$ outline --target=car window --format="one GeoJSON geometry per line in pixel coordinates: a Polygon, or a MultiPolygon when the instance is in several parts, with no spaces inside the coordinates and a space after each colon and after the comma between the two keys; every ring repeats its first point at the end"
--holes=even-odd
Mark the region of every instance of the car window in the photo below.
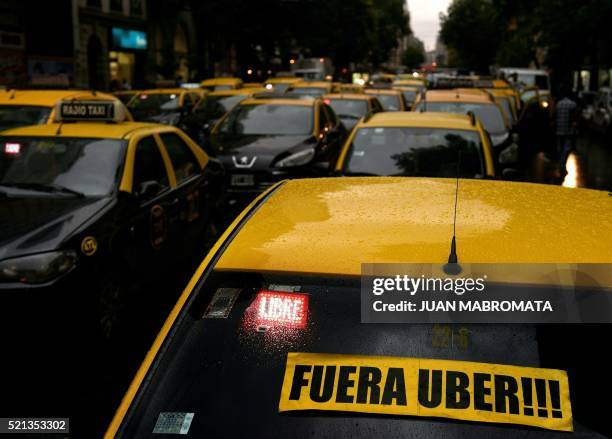
{"type": "Polygon", "coordinates": [[[172,163],[178,183],[191,177],[198,174],[201,168],[195,156],[187,144],[175,133],[165,133],[160,135],[161,139],[165,146],[172,163]]]}
{"type": "Polygon", "coordinates": [[[328,105],[324,103],[321,107],[326,114],[331,126],[334,127],[338,125],[338,119],[336,114],[332,108],[328,105]]]}
{"type": "Polygon", "coordinates": [[[330,101],[330,105],[334,110],[337,115],[342,118],[359,119],[365,116],[368,112],[368,108],[367,101],[360,99],[334,99],[330,101]]]}
{"type": "Polygon", "coordinates": [[[273,104],[253,104],[251,105],[239,105],[232,110],[223,121],[219,129],[221,134],[242,135],[306,135],[312,132],[313,126],[313,106],[273,104]]]}
{"type": "Polygon", "coordinates": [[[160,152],[157,144],[153,136],[149,136],[140,140],[136,148],[134,165],[133,190],[138,191],[141,184],[150,181],[156,181],[161,185],[163,190],[169,186],[168,175],[160,152]]]}
{"type": "MultiPolygon", "coordinates": [[[[472,112],[480,119],[486,130],[493,134],[498,134],[506,131],[506,126],[501,109],[496,104],[487,104],[460,102],[427,102],[427,111],[434,112],[442,112],[464,114],[472,112]]],[[[422,107],[422,102],[417,105],[416,111],[422,107]]]]}
{"type": "Polygon", "coordinates": [[[46,137],[29,138],[13,137],[4,137],[0,145],[0,184],[37,187],[44,186],[61,186],[91,196],[101,196],[109,194],[115,188],[120,175],[125,147],[125,141],[113,139],[46,137]]]}
{"type": "Polygon", "coordinates": [[[442,177],[453,177],[457,175],[457,162],[459,159],[459,176],[465,178],[481,178],[484,174],[483,158],[481,140],[478,131],[456,130],[433,128],[417,128],[380,127],[376,128],[361,128],[355,135],[348,154],[344,172],[348,175],[407,176],[442,177]]]}
{"type": "Polygon", "coordinates": [[[46,123],[51,112],[51,108],[49,107],[30,106],[20,105],[4,105],[0,107],[0,130],[2,130],[24,126],[42,124],[46,123]]]}
{"type": "Polygon", "coordinates": [[[385,95],[381,94],[376,96],[385,111],[400,111],[400,100],[399,95],[385,95]]]}

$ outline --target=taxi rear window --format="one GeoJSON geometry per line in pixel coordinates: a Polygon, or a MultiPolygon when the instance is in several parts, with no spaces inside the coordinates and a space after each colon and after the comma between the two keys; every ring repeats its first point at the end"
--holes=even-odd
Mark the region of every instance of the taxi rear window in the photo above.
{"type": "Polygon", "coordinates": [[[241,105],[233,109],[223,121],[220,127],[220,133],[224,134],[241,135],[306,135],[312,132],[313,122],[313,108],[309,106],[266,104],[266,105],[255,104],[253,105],[241,105]]]}
{"type": "Polygon", "coordinates": [[[42,138],[0,137],[0,186],[4,185],[27,189],[42,189],[56,187],[62,187],[89,196],[103,196],[112,192],[119,178],[126,143],[121,140],[93,138],[64,138],[60,137],[42,138]]]}
{"type": "MultiPolygon", "coordinates": [[[[360,282],[354,278],[285,277],[254,273],[226,273],[213,271],[203,287],[196,290],[182,314],[180,322],[164,347],[164,354],[151,370],[120,431],[119,437],[139,438],[148,437],[158,428],[185,428],[186,437],[362,437],[365,430],[379,437],[514,437],[527,431],[525,426],[502,427],[483,423],[456,423],[430,418],[384,416],[384,404],[378,416],[341,412],[279,412],[279,403],[289,352],[425,358],[442,358],[539,367],[538,344],[535,325],[487,324],[418,325],[396,324],[361,324],[360,282]],[[169,419],[177,425],[168,427],[169,419]]],[[[311,390],[313,398],[324,398],[325,382],[318,382],[319,390],[311,390]]]]}
{"type": "Polygon", "coordinates": [[[347,118],[358,119],[366,115],[368,111],[368,106],[367,101],[363,100],[351,99],[332,99],[329,104],[332,108],[338,117],[343,118],[347,118]]]}
{"type": "Polygon", "coordinates": [[[417,128],[380,127],[376,128],[361,128],[356,132],[348,152],[344,172],[347,175],[406,176],[455,177],[459,167],[459,176],[463,178],[482,178],[484,174],[482,145],[478,131],[455,130],[432,128],[417,128]]]}
{"type": "MultiPolygon", "coordinates": [[[[499,134],[505,132],[506,128],[503,116],[500,108],[493,104],[485,104],[458,102],[426,102],[427,111],[466,114],[471,111],[478,117],[486,130],[492,134],[499,134]]],[[[423,105],[422,101],[415,110],[420,110],[423,105]]]]}
{"type": "Polygon", "coordinates": [[[386,111],[400,111],[400,98],[396,95],[389,95],[377,94],[376,97],[380,102],[385,112],[386,111]]]}
{"type": "Polygon", "coordinates": [[[47,107],[35,106],[9,105],[0,106],[0,131],[23,126],[43,124],[47,122],[51,112],[51,108],[47,107]]]}

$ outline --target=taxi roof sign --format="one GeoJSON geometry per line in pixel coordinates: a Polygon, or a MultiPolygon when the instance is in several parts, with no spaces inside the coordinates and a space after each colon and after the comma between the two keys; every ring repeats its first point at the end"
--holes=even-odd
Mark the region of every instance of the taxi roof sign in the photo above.
{"type": "Polygon", "coordinates": [[[80,121],[84,121],[121,122],[127,120],[127,112],[124,105],[120,101],[100,100],[62,100],[56,105],[55,112],[55,122],[80,121]]]}

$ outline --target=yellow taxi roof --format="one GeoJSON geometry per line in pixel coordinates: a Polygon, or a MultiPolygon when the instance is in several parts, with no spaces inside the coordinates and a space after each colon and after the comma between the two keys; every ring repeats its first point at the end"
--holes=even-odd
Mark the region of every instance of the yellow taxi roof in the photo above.
{"type": "Polygon", "coordinates": [[[306,81],[300,80],[300,81],[293,84],[293,88],[332,88],[333,86],[334,85],[330,82],[322,81],[306,81]]]}
{"type": "Polygon", "coordinates": [[[325,99],[336,99],[357,100],[369,100],[373,99],[373,96],[366,95],[362,93],[332,93],[330,94],[326,94],[322,97],[325,99]]]}
{"type": "Polygon", "coordinates": [[[238,89],[218,90],[209,93],[205,96],[226,96],[243,95],[247,95],[255,93],[263,92],[267,92],[268,90],[264,88],[242,88],[238,89]]]}
{"type": "Polygon", "coordinates": [[[265,83],[276,84],[290,84],[300,82],[303,80],[301,78],[293,77],[275,77],[273,78],[268,78],[265,83]]]}
{"type": "Polygon", "coordinates": [[[315,99],[290,99],[292,98],[285,99],[280,98],[276,99],[246,99],[241,101],[239,105],[281,105],[304,106],[311,106],[315,103],[315,99]]]}
{"type": "Polygon", "coordinates": [[[176,87],[178,88],[160,88],[143,90],[138,92],[137,94],[178,94],[185,93],[189,90],[188,89],[182,88],[176,87]]]}
{"type": "Polygon", "coordinates": [[[95,95],[90,90],[5,90],[0,92],[0,105],[30,105],[52,107],[60,100],[76,98],[87,99],[106,99],[117,100],[115,96],[106,93],[96,92],[95,95]]]}
{"type": "Polygon", "coordinates": [[[374,95],[388,95],[393,96],[401,94],[402,93],[398,90],[394,89],[366,89],[363,91],[367,94],[374,95]]]}
{"type": "Polygon", "coordinates": [[[116,123],[94,122],[72,122],[61,124],[60,135],[56,134],[60,125],[59,123],[55,123],[22,127],[8,130],[2,132],[2,136],[12,136],[71,137],[120,139],[124,138],[138,130],[156,128],[170,128],[166,125],[162,125],[153,123],[137,122],[122,122],[116,123]]]}
{"type": "Polygon", "coordinates": [[[219,78],[212,78],[204,80],[201,82],[201,86],[227,85],[233,85],[242,84],[242,80],[238,78],[230,77],[221,77],[219,78]]]}
{"type": "Polygon", "coordinates": [[[370,119],[359,124],[360,127],[416,127],[439,128],[470,130],[477,130],[476,126],[472,125],[469,115],[438,112],[382,112],[374,114],[370,119]]]}
{"type": "MultiPolygon", "coordinates": [[[[453,211],[455,196],[455,180],[401,177],[294,179],[285,183],[265,201],[239,231],[216,265],[217,270],[240,270],[321,274],[360,275],[361,263],[445,263],[448,258],[453,230],[453,211]]],[[[612,201],[606,192],[583,189],[570,189],[557,186],[484,180],[460,180],[457,213],[457,252],[460,263],[612,263],[612,201]]]]}
{"type": "Polygon", "coordinates": [[[392,82],[394,86],[408,85],[412,86],[423,87],[424,85],[423,81],[419,79],[399,79],[392,82]]]}
{"type": "Polygon", "coordinates": [[[459,102],[482,103],[491,103],[490,97],[485,93],[474,93],[470,92],[468,93],[452,90],[435,90],[431,91],[426,91],[426,97],[427,101],[436,102],[459,102]]]}

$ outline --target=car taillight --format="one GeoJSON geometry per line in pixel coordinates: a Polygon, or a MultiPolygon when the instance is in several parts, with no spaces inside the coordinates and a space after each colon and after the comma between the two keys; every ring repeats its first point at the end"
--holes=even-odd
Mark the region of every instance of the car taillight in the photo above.
{"type": "Polygon", "coordinates": [[[323,102],[328,105],[332,104],[331,103],[331,100],[329,99],[323,99],[323,102]]]}
{"type": "Polygon", "coordinates": [[[256,324],[259,326],[267,326],[274,327],[278,326],[296,328],[304,328],[306,325],[308,309],[308,296],[304,294],[289,293],[270,291],[261,291],[257,293],[254,305],[256,308],[256,324]]]}

